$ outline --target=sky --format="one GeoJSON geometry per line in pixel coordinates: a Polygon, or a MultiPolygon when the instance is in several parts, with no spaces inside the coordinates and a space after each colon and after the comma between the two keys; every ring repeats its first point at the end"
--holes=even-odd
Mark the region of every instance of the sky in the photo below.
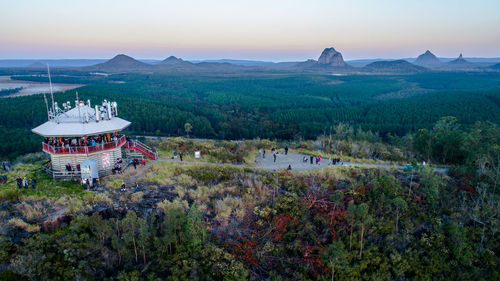
{"type": "Polygon", "coordinates": [[[66,58],[109,58],[121,52],[139,59],[163,59],[171,55],[187,59],[220,59],[224,58],[278,61],[297,61],[311,58],[317,59],[324,48],[333,47],[342,53],[345,59],[415,57],[428,49],[440,57],[455,57],[462,53],[467,57],[500,57],[500,0],[351,0],[347,1],[327,0],[182,0],[178,1],[162,0],[0,0],[0,59],[29,58],[41,59],[66,58]]]}

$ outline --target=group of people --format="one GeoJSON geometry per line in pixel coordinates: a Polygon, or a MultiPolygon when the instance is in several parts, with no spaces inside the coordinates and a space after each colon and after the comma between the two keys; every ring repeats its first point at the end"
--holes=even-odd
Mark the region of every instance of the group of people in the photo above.
{"type": "MultiPolygon", "coordinates": [[[[74,170],[74,169],[70,163],[67,163],[65,166],[65,170],[68,172],[73,172],[74,170]]],[[[76,171],[80,171],[80,164],[77,164],[76,167],[76,171]]]]}
{"type": "Polygon", "coordinates": [[[331,158],[330,161],[329,165],[334,165],[341,164],[342,166],[343,162],[340,158],[331,158]]]}
{"type": "Polygon", "coordinates": [[[5,172],[7,172],[11,169],[10,164],[7,160],[3,160],[5,161],[2,161],[2,167],[5,172]]]}
{"type": "Polygon", "coordinates": [[[123,161],[122,158],[117,158],[117,160],[112,170],[113,174],[118,174],[116,173],[121,174],[122,172],[122,167],[121,165],[123,161]]]}
{"type": "Polygon", "coordinates": [[[95,136],[81,137],[48,137],[44,139],[44,143],[52,146],[59,147],[64,147],[66,148],[82,146],[94,146],[98,144],[102,144],[113,141],[117,142],[119,137],[117,133],[113,134],[103,134],[95,136]]]}
{"type": "Polygon", "coordinates": [[[91,189],[99,186],[99,179],[97,178],[85,178],[83,179],[82,180],[82,185],[84,190],[86,190],[88,187],[89,191],[91,189]]]}
{"type": "MultiPolygon", "coordinates": [[[[139,191],[143,191],[144,190],[143,185],[138,183],[139,182],[135,182],[135,191],[137,192],[139,191]]],[[[125,184],[126,183],[122,183],[120,190],[121,192],[125,192],[127,189],[127,188],[125,184]]]]}
{"type": "Polygon", "coordinates": [[[183,161],[183,153],[182,151],[178,153],[177,151],[174,151],[172,159],[177,159],[178,155],[180,159],[180,161],[183,161]]]}
{"type": "Polygon", "coordinates": [[[22,180],[19,176],[16,179],[17,186],[19,189],[22,188],[28,189],[31,184],[32,189],[35,189],[36,185],[36,180],[33,178],[29,178],[28,180],[25,176],[22,180]]]}
{"type": "MultiPolygon", "coordinates": [[[[275,163],[277,159],[277,154],[280,154],[274,146],[271,150],[271,152],[273,155],[273,162],[275,163]]],[[[266,150],[264,149],[259,149],[258,152],[258,157],[264,159],[265,159],[266,155],[266,150]]],[[[287,155],[289,150],[288,146],[285,146],[284,150],[284,154],[287,155]]],[[[254,160],[257,161],[257,159],[254,160]]]]}
{"type": "Polygon", "coordinates": [[[311,155],[308,157],[309,156],[304,156],[303,158],[303,162],[306,163],[309,161],[311,165],[315,163],[315,164],[320,165],[322,159],[320,155],[316,156],[311,155]]]}
{"type": "Polygon", "coordinates": [[[146,160],[144,159],[138,160],[140,159],[134,158],[132,161],[131,159],[132,163],[130,163],[134,166],[134,170],[135,168],[136,170],[138,165],[142,165],[145,166],[146,164],[146,160]]]}

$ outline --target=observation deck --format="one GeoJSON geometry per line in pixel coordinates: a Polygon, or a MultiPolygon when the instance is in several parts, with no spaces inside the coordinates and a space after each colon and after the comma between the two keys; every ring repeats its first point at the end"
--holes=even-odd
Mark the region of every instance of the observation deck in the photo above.
{"type": "Polygon", "coordinates": [[[94,145],[90,146],[89,145],[83,146],[54,146],[46,143],[42,143],[43,147],[43,151],[52,154],[60,155],[79,154],[83,154],[87,155],[95,153],[113,149],[118,148],[122,146],[127,142],[125,136],[122,136],[115,141],[102,143],[98,143],[94,145]]]}

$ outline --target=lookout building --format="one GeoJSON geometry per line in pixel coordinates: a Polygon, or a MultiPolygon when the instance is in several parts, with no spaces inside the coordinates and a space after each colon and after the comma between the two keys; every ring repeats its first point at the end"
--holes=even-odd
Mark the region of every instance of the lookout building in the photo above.
{"type": "Polygon", "coordinates": [[[48,121],[33,129],[33,132],[44,137],[42,145],[42,150],[50,155],[50,165],[47,171],[55,178],[84,177],[83,173],[91,173],[100,177],[111,174],[113,167],[122,160],[122,149],[138,152],[140,156],[146,156],[154,160],[158,157],[155,151],[139,142],[128,138],[120,132],[129,126],[131,122],[118,117],[117,103],[105,100],[100,104],[91,106],[90,99],[85,103],[77,98],[73,109],[69,101],[62,104],[62,109],[58,106],[57,102],[53,102],[51,108],[47,105],[48,121]]]}

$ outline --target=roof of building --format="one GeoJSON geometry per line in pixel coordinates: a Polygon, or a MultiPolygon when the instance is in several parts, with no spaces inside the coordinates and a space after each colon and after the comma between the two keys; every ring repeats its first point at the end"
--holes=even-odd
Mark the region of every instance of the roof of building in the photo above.
{"type": "Polygon", "coordinates": [[[35,133],[45,137],[68,136],[85,136],[113,132],[122,130],[129,126],[131,122],[125,120],[117,117],[112,116],[111,119],[105,118],[103,120],[95,121],[95,110],[87,105],[76,107],[60,114],[56,117],[31,130],[35,133]],[[86,123],[86,112],[89,117],[86,123]]]}

